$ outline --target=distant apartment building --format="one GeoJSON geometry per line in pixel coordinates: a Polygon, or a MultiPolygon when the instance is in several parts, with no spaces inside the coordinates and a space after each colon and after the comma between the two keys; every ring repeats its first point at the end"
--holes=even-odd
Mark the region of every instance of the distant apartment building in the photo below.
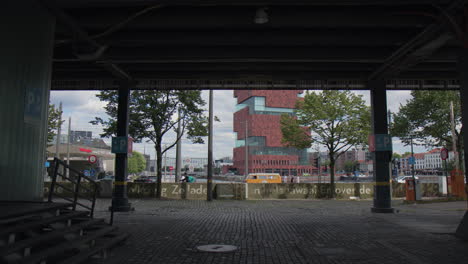
{"type": "Polygon", "coordinates": [[[82,141],[80,140],[88,139],[92,139],[92,131],[77,131],[71,130],[70,137],[70,141],[72,144],[82,141]]]}
{"type": "Polygon", "coordinates": [[[351,148],[353,149],[347,151],[339,156],[335,164],[335,168],[337,171],[344,170],[346,162],[355,162],[356,164],[356,170],[362,171],[366,171],[367,172],[369,170],[368,165],[369,161],[372,161],[371,153],[366,150],[367,149],[359,148],[351,148]]]}
{"type": "MultiPolygon", "coordinates": [[[[358,147],[360,148],[353,148],[340,155],[337,159],[335,163],[335,171],[341,171],[345,170],[345,167],[348,162],[352,162],[355,163],[355,170],[365,173],[372,172],[373,170],[373,166],[372,153],[367,150],[367,149],[358,147]]],[[[322,161],[329,160],[327,152],[321,155],[322,161]]]]}
{"type": "MultiPolygon", "coordinates": [[[[427,171],[434,170],[442,170],[444,165],[442,160],[440,157],[441,148],[436,148],[427,152],[421,153],[415,153],[414,156],[415,160],[414,169],[417,170],[423,170],[427,171]]],[[[408,155],[400,159],[400,167],[402,171],[407,172],[411,172],[411,166],[410,161],[411,155],[408,155]]],[[[454,154],[451,150],[449,153],[448,161],[453,160],[454,154]]]]}
{"type": "Polygon", "coordinates": [[[236,143],[233,153],[233,163],[239,174],[245,174],[245,165],[248,165],[248,173],[258,172],[271,173],[279,173],[282,175],[296,175],[311,174],[315,168],[311,165],[307,151],[307,149],[298,149],[291,147],[286,147],[281,143],[282,135],[280,127],[280,118],[281,114],[285,114],[294,115],[295,106],[300,94],[303,90],[234,90],[234,97],[237,98],[237,104],[235,112],[233,125],[236,139],[236,143]]]}

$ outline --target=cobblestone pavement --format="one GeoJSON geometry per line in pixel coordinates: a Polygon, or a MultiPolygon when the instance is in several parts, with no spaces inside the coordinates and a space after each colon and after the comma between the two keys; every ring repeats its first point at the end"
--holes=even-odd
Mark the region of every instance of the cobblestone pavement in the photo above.
{"type": "MultiPolygon", "coordinates": [[[[370,214],[371,201],[299,200],[237,201],[215,201],[211,202],[188,200],[131,200],[136,211],[128,213],[115,213],[115,223],[125,232],[132,234],[125,244],[115,249],[105,263],[220,263],[269,263],[454,263],[468,263],[468,243],[458,240],[453,234],[466,209],[466,202],[457,202],[413,205],[396,205],[397,214],[370,214]],[[197,251],[195,247],[206,244],[224,244],[237,246],[239,250],[229,253],[207,253],[197,251]]],[[[107,208],[111,200],[99,200],[97,217],[108,217],[107,208]]]]}

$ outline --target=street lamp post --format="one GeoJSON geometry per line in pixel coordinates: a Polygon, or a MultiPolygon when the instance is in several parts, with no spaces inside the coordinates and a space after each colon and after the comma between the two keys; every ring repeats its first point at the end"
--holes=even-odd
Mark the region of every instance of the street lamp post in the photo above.
{"type": "Polygon", "coordinates": [[[245,124],[245,176],[247,179],[249,169],[248,162],[249,162],[248,157],[249,153],[248,146],[248,123],[246,119],[245,124]]]}
{"type": "Polygon", "coordinates": [[[411,152],[412,162],[411,166],[412,172],[412,178],[414,186],[414,198],[415,202],[417,198],[416,189],[418,188],[416,188],[415,171],[414,167],[416,162],[415,157],[414,159],[413,142],[413,138],[411,135],[411,152]]]}

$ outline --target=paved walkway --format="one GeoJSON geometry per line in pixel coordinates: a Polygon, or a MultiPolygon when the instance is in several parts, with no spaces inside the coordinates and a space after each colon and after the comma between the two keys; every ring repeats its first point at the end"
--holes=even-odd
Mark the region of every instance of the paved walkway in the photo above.
{"type": "MultiPolygon", "coordinates": [[[[136,212],[115,214],[115,223],[124,231],[129,232],[133,235],[123,246],[119,247],[105,263],[220,263],[253,263],[257,264],[296,263],[468,263],[468,243],[458,240],[453,234],[466,209],[466,202],[458,202],[410,205],[403,205],[397,201],[395,207],[399,212],[394,214],[370,214],[371,201],[274,200],[260,201],[180,201],[131,200],[136,212]],[[225,244],[240,247],[237,251],[230,253],[206,253],[197,251],[195,247],[206,244],[225,244]]],[[[98,204],[98,217],[108,215],[105,209],[109,204],[110,200],[100,200],[98,204]]]]}

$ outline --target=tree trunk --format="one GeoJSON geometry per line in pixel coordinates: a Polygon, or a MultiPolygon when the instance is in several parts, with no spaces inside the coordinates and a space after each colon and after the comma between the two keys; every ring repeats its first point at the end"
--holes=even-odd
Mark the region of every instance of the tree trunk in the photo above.
{"type": "Polygon", "coordinates": [[[335,160],[334,155],[331,155],[329,156],[330,160],[330,178],[331,194],[331,198],[334,198],[335,196],[335,160]]]}
{"type": "Polygon", "coordinates": [[[162,188],[162,155],[161,144],[159,143],[158,142],[155,146],[156,153],[157,171],[157,177],[156,194],[156,198],[160,199],[161,198],[162,188]]]}

